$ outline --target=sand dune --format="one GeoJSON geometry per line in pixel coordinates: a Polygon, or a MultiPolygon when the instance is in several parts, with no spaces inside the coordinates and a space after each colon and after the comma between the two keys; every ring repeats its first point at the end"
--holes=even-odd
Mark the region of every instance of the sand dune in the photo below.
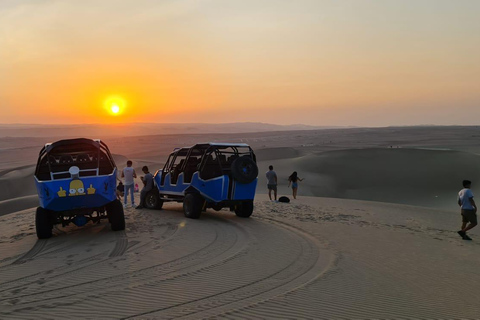
{"type": "MultiPolygon", "coordinates": [[[[476,153],[480,154],[476,141],[480,131],[477,127],[413,127],[409,128],[363,128],[278,132],[222,134],[196,134],[141,136],[141,132],[131,137],[108,136],[105,140],[114,154],[119,168],[123,168],[127,159],[133,160],[135,169],[141,175],[141,167],[146,164],[153,173],[162,167],[169,154],[175,147],[192,145],[202,141],[222,141],[245,142],[251,145],[257,153],[260,169],[259,192],[266,193],[264,174],[269,164],[273,164],[280,178],[280,193],[290,195],[292,190],[287,189],[287,176],[295,170],[308,179],[301,183],[299,191],[300,195],[335,197],[392,202],[441,208],[455,208],[455,196],[463,179],[477,180],[476,153]]],[[[30,166],[35,164],[41,145],[59,138],[0,138],[0,201],[35,194],[30,166]]]]}
{"type": "Polygon", "coordinates": [[[299,185],[299,194],[311,196],[318,196],[357,199],[409,204],[423,206],[456,209],[456,193],[462,188],[461,182],[464,178],[480,182],[480,171],[478,170],[479,156],[471,153],[447,150],[448,151],[413,149],[381,149],[374,149],[356,149],[326,152],[292,159],[260,162],[261,171],[259,192],[266,192],[266,182],[263,172],[267,171],[268,165],[273,164],[278,175],[280,183],[279,192],[287,195],[291,193],[287,188],[289,174],[294,171],[298,171],[300,177],[307,178],[299,185]]]}
{"type": "Polygon", "coordinates": [[[39,202],[38,197],[35,193],[34,195],[25,196],[21,197],[16,197],[8,200],[0,201],[0,216],[30,208],[38,207],[39,202]]]}
{"type": "Polygon", "coordinates": [[[33,230],[33,210],[25,210],[0,218],[2,229],[0,240],[0,318],[76,318],[79,314],[84,318],[194,319],[209,318],[321,319],[348,318],[476,318],[480,312],[476,286],[461,287],[458,283],[475,283],[480,274],[475,271],[480,259],[477,253],[480,247],[476,242],[464,243],[452,229],[460,221],[452,212],[407,206],[348,200],[303,197],[289,204],[274,203],[259,195],[252,219],[239,219],[226,210],[216,212],[208,210],[200,220],[185,219],[181,211],[181,204],[167,204],[165,210],[157,211],[127,209],[127,228],[125,232],[111,232],[107,223],[90,224],[82,228],[73,227],[57,228],[53,239],[37,240],[33,230]]]}
{"type": "Polygon", "coordinates": [[[278,147],[276,148],[264,148],[256,149],[255,152],[256,156],[259,161],[274,160],[293,158],[299,157],[301,155],[301,151],[297,148],[289,147],[278,147]]]}
{"type": "Polygon", "coordinates": [[[203,141],[228,141],[249,143],[256,151],[260,171],[258,193],[266,192],[264,173],[272,163],[279,176],[279,195],[290,195],[286,179],[294,169],[305,179],[299,186],[299,199],[286,204],[267,201],[266,195],[257,194],[254,213],[250,219],[240,219],[227,210],[216,212],[208,210],[199,220],[184,219],[181,203],[165,204],[165,210],[157,211],[126,209],[126,232],[111,232],[108,222],[81,227],[54,227],[54,237],[47,240],[36,240],[34,214],[37,203],[32,175],[39,149],[43,143],[55,140],[0,138],[0,195],[0,318],[32,319],[71,318],[172,318],[195,319],[208,318],[253,319],[452,318],[477,318],[480,311],[477,301],[480,294],[474,285],[480,275],[476,270],[480,262],[478,230],[471,230],[472,242],[464,242],[456,233],[460,220],[455,200],[462,178],[474,180],[473,192],[479,179],[475,128],[411,128],[364,129],[231,134],[110,137],[106,140],[120,170],[130,158],[139,175],[144,164],[153,172],[160,168],[173,148],[203,141]],[[378,202],[350,200],[344,198],[374,200],[378,202]],[[410,206],[385,202],[419,205],[410,206]]]}
{"type": "Polygon", "coordinates": [[[36,189],[33,176],[35,171],[35,166],[23,166],[21,167],[4,170],[0,173],[0,190],[3,190],[0,193],[0,201],[20,197],[36,194],[36,189]]]}

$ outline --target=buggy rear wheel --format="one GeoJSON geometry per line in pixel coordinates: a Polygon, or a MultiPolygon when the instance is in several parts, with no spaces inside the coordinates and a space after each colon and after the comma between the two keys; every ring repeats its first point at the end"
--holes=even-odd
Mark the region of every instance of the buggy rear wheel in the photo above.
{"type": "Polygon", "coordinates": [[[236,206],[235,211],[235,212],[238,217],[247,218],[251,216],[252,215],[254,206],[253,205],[253,200],[246,200],[248,201],[243,201],[241,204],[236,206]]]}
{"type": "Polygon", "coordinates": [[[194,219],[198,219],[200,217],[205,201],[201,195],[196,193],[188,193],[185,197],[183,203],[184,215],[188,218],[194,219]]]}
{"type": "Polygon", "coordinates": [[[53,225],[50,214],[50,211],[41,207],[37,207],[35,220],[36,230],[37,237],[40,239],[46,239],[51,237],[52,235],[52,231],[53,225]]]}
{"type": "Polygon", "coordinates": [[[107,205],[107,212],[108,220],[109,220],[111,224],[111,228],[113,231],[117,231],[124,230],[125,228],[125,223],[124,212],[123,207],[121,202],[117,199],[107,205]]]}
{"type": "Polygon", "coordinates": [[[150,190],[152,191],[147,192],[145,199],[145,207],[149,209],[161,209],[163,205],[163,201],[160,197],[158,190],[157,191],[155,186],[155,189],[150,190]]]}

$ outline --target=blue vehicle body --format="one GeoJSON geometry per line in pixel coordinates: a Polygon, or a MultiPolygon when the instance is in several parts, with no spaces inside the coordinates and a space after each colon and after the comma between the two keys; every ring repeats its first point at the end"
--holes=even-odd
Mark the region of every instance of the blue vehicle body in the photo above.
{"type": "Polygon", "coordinates": [[[111,175],[104,176],[73,178],[69,178],[50,181],[39,181],[35,176],[35,182],[41,207],[53,211],[64,211],[85,208],[95,208],[104,206],[116,199],[116,179],[117,171],[116,167],[111,175]]]}
{"type": "Polygon", "coordinates": [[[175,149],[169,157],[163,169],[157,171],[154,176],[155,183],[158,189],[158,196],[164,200],[173,200],[181,202],[190,194],[200,195],[195,202],[202,203],[202,209],[211,208],[218,210],[224,207],[228,207],[233,211],[239,206],[248,202],[252,204],[252,210],[258,178],[258,170],[254,152],[247,144],[233,143],[205,143],[186,148],[175,149]]]}
{"type": "Polygon", "coordinates": [[[225,175],[207,180],[200,179],[198,172],[194,172],[191,183],[184,183],[183,178],[184,174],[182,172],[179,176],[176,184],[171,184],[171,177],[170,173],[166,174],[164,184],[161,184],[161,180],[162,170],[158,170],[154,178],[160,194],[182,196],[184,196],[186,192],[196,190],[205,198],[207,202],[214,203],[218,203],[231,200],[235,201],[248,200],[254,200],[258,177],[253,182],[246,184],[242,184],[236,181],[232,181],[233,186],[231,194],[229,194],[229,186],[231,178],[227,175],[225,175]]]}
{"type": "Polygon", "coordinates": [[[36,216],[37,237],[42,238],[48,238],[52,236],[52,228],[54,224],[67,225],[71,222],[80,227],[89,221],[98,222],[102,219],[108,218],[112,225],[112,230],[124,230],[125,226],[123,208],[116,195],[116,184],[117,170],[112,156],[107,146],[99,140],[79,138],[75,139],[62,140],[44,145],[40,152],[34,177],[40,205],[37,209],[36,216]]]}

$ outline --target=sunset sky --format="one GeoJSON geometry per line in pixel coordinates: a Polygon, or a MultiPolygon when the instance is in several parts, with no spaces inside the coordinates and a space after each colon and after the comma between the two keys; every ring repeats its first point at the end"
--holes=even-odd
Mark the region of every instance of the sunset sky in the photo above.
{"type": "Polygon", "coordinates": [[[480,1],[476,0],[235,0],[138,0],[132,1],[110,0],[48,0],[24,1],[0,0],[0,123],[38,123],[53,124],[154,122],[165,123],[203,122],[214,123],[247,121],[286,124],[378,126],[428,124],[478,124],[480,117],[480,1]],[[116,115],[110,110],[113,105],[119,111],[116,115]]]}

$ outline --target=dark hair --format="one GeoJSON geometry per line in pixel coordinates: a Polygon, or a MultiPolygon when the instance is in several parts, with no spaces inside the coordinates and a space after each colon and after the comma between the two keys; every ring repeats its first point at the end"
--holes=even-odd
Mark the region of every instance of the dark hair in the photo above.
{"type": "Polygon", "coordinates": [[[273,170],[273,166],[271,164],[269,167],[269,170],[273,170]]]}
{"type": "Polygon", "coordinates": [[[471,185],[471,181],[469,180],[463,180],[462,185],[463,183],[463,187],[465,187],[465,188],[471,185]]]}
{"type": "Polygon", "coordinates": [[[131,165],[134,163],[130,160],[128,160],[127,163],[127,165],[131,165]]]}
{"type": "Polygon", "coordinates": [[[142,171],[149,171],[149,170],[147,166],[143,166],[142,169],[142,171]]]}
{"type": "Polygon", "coordinates": [[[297,182],[298,177],[297,176],[297,172],[295,171],[289,176],[288,180],[289,178],[289,181],[296,182],[297,182]]]}

